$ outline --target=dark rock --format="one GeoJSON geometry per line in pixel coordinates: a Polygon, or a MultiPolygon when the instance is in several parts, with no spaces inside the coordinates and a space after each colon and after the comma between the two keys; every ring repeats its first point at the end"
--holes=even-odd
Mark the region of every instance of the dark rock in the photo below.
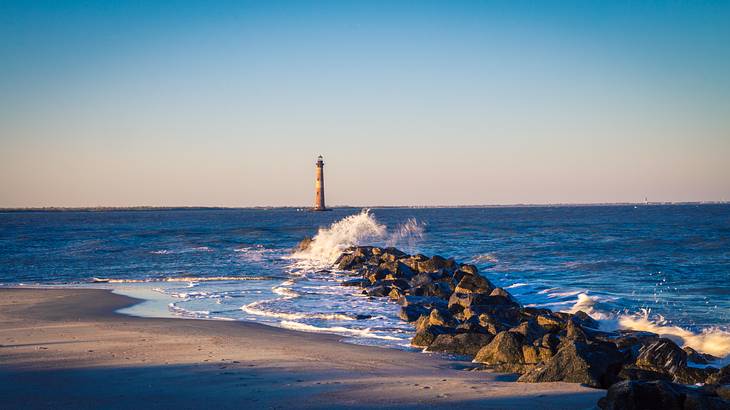
{"type": "Polygon", "coordinates": [[[541,339],[546,332],[543,328],[538,325],[536,320],[531,319],[521,323],[517,326],[510,329],[509,331],[511,332],[520,334],[523,338],[524,342],[531,344],[537,339],[541,339]]]}
{"type": "Polygon", "coordinates": [[[463,272],[473,275],[477,275],[478,274],[478,270],[476,266],[471,264],[461,264],[458,269],[462,271],[463,272]]]}
{"type": "Polygon", "coordinates": [[[730,401],[730,385],[721,385],[716,387],[714,391],[716,395],[717,395],[722,399],[728,401],[730,401]]]}
{"type": "Polygon", "coordinates": [[[461,333],[456,335],[446,334],[438,335],[434,341],[426,350],[430,351],[451,353],[472,356],[476,355],[479,350],[493,339],[491,335],[482,333],[461,333]]]}
{"type": "Polygon", "coordinates": [[[699,364],[708,364],[714,361],[720,359],[712,355],[698,352],[689,346],[686,346],[682,348],[687,354],[687,360],[694,363],[699,364]]]}
{"type": "Polygon", "coordinates": [[[398,299],[397,303],[402,306],[418,305],[426,307],[430,310],[430,309],[435,308],[447,308],[447,302],[441,298],[420,296],[407,295],[398,299]]]}
{"type": "Polygon", "coordinates": [[[489,294],[494,289],[494,285],[487,279],[480,275],[467,275],[462,278],[456,287],[454,291],[455,293],[470,294],[474,293],[483,294],[489,294]]]}
{"type": "Polygon", "coordinates": [[[438,255],[433,255],[430,259],[417,263],[418,271],[421,272],[435,272],[441,269],[451,271],[455,270],[455,263],[453,259],[446,259],[438,255]]]}
{"type": "Polygon", "coordinates": [[[336,265],[339,270],[349,270],[353,268],[356,264],[358,262],[356,257],[352,254],[342,254],[338,259],[338,261],[336,265]]]}
{"type": "Polygon", "coordinates": [[[407,322],[414,322],[418,320],[422,316],[428,315],[431,312],[426,307],[419,305],[412,304],[410,305],[402,306],[399,316],[401,319],[407,322]]]}
{"type": "Polygon", "coordinates": [[[666,374],[640,368],[633,366],[624,366],[620,372],[619,371],[618,377],[623,380],[642,380],[646,381],[657,380],[661,380],[672,381],[672,377],[666,374]]]}
{"type": "Polygon", "coordinates": [[[377,286],[372,286],[365,289],[364,293],[372,297],[382,297],[387,296],[390,292],[391,288],[387,286],[379,285],[375,285],[377,286]]]}
{"type": "Polygon", "coordinates": [[[361,287],[365,287],[370,285],[370,281],[366,279],[358,278],[359,279],[354,279],[348,280],[341,282],[341,286],[350,286],[361,287]]]}
{"type": "Polygon", "coordinates": [[[719,370],[713,367],[700,368],[687,366],[679,369],[675,372],[671,374],[675,383],[679,383],[691,385],[692,384],[702,383],[713,374],[717,373],[719,370]]]}
{"type": "Polygon", "coordinates": [[[577,341],[586,342],[588,339],[586,332],[582,329],[581,325],[577,323],[578,322],[572,319],[567,322],[566,329],[566,338],[570,340],[577,341]]]}
{"type": "Polygon", "coordinates": [[[449,328],[447,328],[430,324],[429,316],[421,316],[416,322],[416,333],[411,342],[412,346],[423,347],[427,347],[433,342],[438,335],[453,333],[449,328]]]}
{"type": "Polygon", "coordinates": [[[661,338],[647,346],[642,347],[635,362],[636,366],[642,368],[668,374],[674,374],[687,366],[687,354],[672,341],[665,338],[661,338]]]}
{"type": "Polygon", "coordinates": [[[541,314],[536,317],[537,324],[548,332],[556,332],[560,330],[565,327],[565,322],[559,319],[548,314],[541,314]]]}
{"type": "Polygon", "coordinates": [[[648,382],[644,381],[624,381],[614,384],[608,389],[607,396],[599,402],[599,407],[604,410],[683,410],[683,399],[682,395],[673,384],[662,380],[648,382]]]}
{"type": "Polygon", "coordinates": [[[654,333],[640,331],[620,330],[618,336],[610,338],[609,341],[613,342],[620,350],[630,355],[629,361],[634,362],[638,356],[642,347],[650,345],[659,339],[659,336],[654,333]]]}
{"type": "Polygon", "coordinates": [[[623,362],[623,355],[616,349],[615,345],[608,343],[589,343],[572,340],[563,342],[555,355],[542,364],[520,377],[518,381],[529,382],[544,382],[561,381],[581,383],[591,387],[606,388],[616,381],[623,362]]]}
{"type": "Polygon", "coordinates": [[[572,315],[573,321],[575,321],[583,327],[589,327],[587,328],[597,329],[599,326],[598,322],[591,317],[586,313],[582,311],[578,311],[572,315]]]}
{"type": "Polygon", "coordinates": [[[419,273],[417,274],[411,278],[410,283],[411,287],[416,287],[433,283],[433,281],[431,277],[428,273],[419,273]]]}
{"type": "Polygon", "coordinates": [[[707,378],[705,383],[710,384],[714,384],[721,385],[730,384],[730,365],[727,365],[719,370],[719,371],[711,375],[707,378]]]}
{"type": "Polygon", "coordinates": [[[444,327],[455,328],[458,324],[449,311],[444,309],[439,309],[435,308],[430,311],[429,318],[429,323],[432,325],[440,326],[444,327]]]}
{"type": "Polygon", "coordinates": [[[503,363],[520,364],[524,363],[522,348],[523,343],[522,336],[516,333],[504,331],[499,333],[492,339],[490,343],[480,349],[475,356],[474,361],[479,363],[490,364],[498,364],[503,363]]]}
{"type": "Polygon", "coordinates": [[[494,288],[489,295],[486,304],[495,305],[506,305],[519,306],[519,303],[505,290],[501,288],[494,288]]]}
{"type": "Polygon", "coordinates": [[[599,401],[599,407],[604,410],[651,410],[655,409],[684,410],[711,410],[730,409],[730,402],[725,401],[713,392],[702,389],[674,384],[663,380],[649,381],[630,381],[626,380],[615,384],[608,389],[607,396],[599,401]]]}

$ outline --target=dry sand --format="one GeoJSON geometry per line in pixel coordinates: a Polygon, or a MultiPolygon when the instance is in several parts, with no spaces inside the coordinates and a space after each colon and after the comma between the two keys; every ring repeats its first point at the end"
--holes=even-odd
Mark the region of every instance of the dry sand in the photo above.
{"type": "Polygon", "coordinates": [[[513,382],[514,377],[479,371],[467,371],[471,364],[426,354],[342,343],[339,336],[297,332],[251,323],[178,319],[151,319],[126,316],[113,312],[137,301],[105,290],[79,289],[0,289],[0,409],[52,408],[356,408],[382,407],[399,408],[450,408],[579,409],[592,408],[606,392],[566,383],[525,384],[513,382]]]}

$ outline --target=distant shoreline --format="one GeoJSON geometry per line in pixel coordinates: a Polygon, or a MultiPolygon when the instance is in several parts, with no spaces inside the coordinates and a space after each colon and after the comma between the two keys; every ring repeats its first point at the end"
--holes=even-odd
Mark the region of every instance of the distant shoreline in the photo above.
{"type": "MultiPolygon", "coordinates": [[[[365,208],[374,209],[473,209],[496,208],[539,208],[562,207],[605,207],[628,206],[672,206],[729,205],[730,201],[697,201],[693,202],[630,202],[604,203],[565,203],[543,204],[503,204],[469,205],[373,205],[359,206],[351,205],[333,206],[329,209],[361,209],[365,208]]],[[[119,207],[16,207],[0,208],[0,213],[27,212],[99,212],[122,211],[212,211],[261,210],[307,210],[311,208],[307,206],[263,206],[241,207],[169,206],[121,206],[119,207]]]]}

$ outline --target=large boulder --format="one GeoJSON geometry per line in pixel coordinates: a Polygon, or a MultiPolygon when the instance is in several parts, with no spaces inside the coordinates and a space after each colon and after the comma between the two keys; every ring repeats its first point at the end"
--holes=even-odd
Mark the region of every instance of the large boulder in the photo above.
{"type": "Polygon", "coordinates": [[[624,357],[612,343],[589,343],[581,341],[567,340],[561,344],[556,354],[546,361],[520,377],[519,381],[526,382],[543,382],[564,381],[584,384],[591,387],[606,388],[619,379],[617,375],[621,369],[624,357]]]}
{"type": "Polygon", "coordinates": [[[412,304],[410,305],[402,306],[399,315],[401,319],[407,322],[416,322],[420,317],[430,314],[429,309],[421,305],[412,304]]]}
{"type": "Polygon", "coordinates": [[[728,365],[718,370],[720,371],[711,375],[706,379],[706,383],[715,385],[726,384],[730,384],[730,365],[728,365]]]}
{"type": "Polygon", "coordinates": [[[421,316],[416,322],[416,333],[411,342],[412,345],[418,347],[427,347],[432,344],[438,335],[453,333],[452,329],[446,327],[430,324],[430,316],[421,316]]]}
{"type": "Polygon", "coordinates": [[[506,331],[499,333],[492,339],[490,343],[480,349],[475,355],[474,362],[482,363],[491,365],[508,363],[509,364],[520,364],[524,363],[523,352],[523,337],[517,333],[506,331]]]}
{"type": "Polygon", "coordinates": [[[454,292],[464,294],[489,294],[495,287],[489,280],[482,276],[477,274],[478,275],[466,275],[461,279],[454,290],[454,292]]]}
{"type": "Polygon", "coordinates": [[[452,271],[457,267],[453,259],[446,259],[438,255],[434,255],[429,259],[417,263],[417,267],[419,272],[436,272],[442,269],[445,270],[452,271]]]}
{"type": "Polygon", "coordinates": [[[677,373],[681,369],[687,367],[687,353],[684,351],[671,340],[664,338],[660,338],[654,342],[641,348],[635,363],[638,367],[662,373],[673,374],[677,373]]]}
{"type": "Polygon", "coordinates": [[[714,392],[703,389],[694,388],[675,384],[663,380],[647,381],[631,381],[627,380],[614,384],[608,389],[606,397],[599,400],[598,405],[602,410],[717,410],[730,409],[730,402],[725,401],[714,392]]]}
{"type": "Polygon", "coordinates": [[[673,384],[663,380],[651,381],[630,381],[626,380],[615,384],[610,387],[607,392],[607,396],[599,401],[598,405],[603,410],[683,410],[682,395],[673,384]]]}
{"type": "Polygon", "coordinates": [[[471,356],[476,355],[479,350],[493,339],[491,335],[482,333],[460,333],[458,334],[439,334],[426,350],[437,352],[443,352],[471,356]]]}

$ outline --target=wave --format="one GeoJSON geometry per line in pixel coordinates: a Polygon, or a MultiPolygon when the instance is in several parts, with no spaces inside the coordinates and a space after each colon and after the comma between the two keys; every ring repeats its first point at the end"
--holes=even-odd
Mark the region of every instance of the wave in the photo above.
{"type": "Polygon", "coordinates": [[[293,254],[293,258],[310,262],[317,266],[331,266],[342,252],[349,247],[359,245],[383,244],[387,246],[397,246],[414,250],[417,242],[423,238],[426,224],[412,218],[408,219],[405,223],[398,225],[393,232],[388,233],[387,227],[379,222],[371,213],[369,209],[365,209],[359,213],[348,216],[333,223],[328,228],[320,228],[307,249],[293,254]]]}
{"type": "Polygon", "coordinates": [[[294,330],[319,333],[328,333],[346,335],[358,337],[397,341],[402,341],[403,339],[397,337],[385,335],[379,335],[375,333],[370,329],[365,329],[349,328],[337,326],[333,327],[319,327],[302,323],[284,320],[280,322],[282,327],[294,330]]]}
{"type": "Polygon", "coordinates": [[[348,216],[332,224],[327,228],[320,228],[309,247],[305,250],[294,254],[295,258],[304,259],[328,265],[333,264],[337,257],[348,247],[371,242],[382,239],[386,233],[386,227],[378,222],[367,209],[357,214],[348,216]]]}
{"type": "Polygon", "coordinates": [[[484,253],[486,254],[481,254],[476,256],[472,258],[472,262],[475,263],[497,263],[498,261],[497,257],[494,254],[490,253],[484,253]]]}
{"type": "Polygon", "coordinates": [[[218,276],[214,277],[176,277],[156,278],[134,279],[123,279],[101,278],[92,278],[91,283],[143,283],[166,282],[199,282],[222,281],[239,281],[262,280],[273,280],[281,278],[270,276],[248,276],[244,277],[240,276],[218,276]]]}
{"type": "Polygon", "coordinates": [[[730,331],[715,327],[703,329],[699,333],[671,324],[661,315],[651,315],[651,309],[644,309],[632,314],[617,314],[604,311],[597,306],[601,299],[581,292],[568,312],[574,313],[580,310],[588,314],[599,322],[601,329],[609,331],[623,329],[652,332],[672,340],[682,347],[690,347],[700,352],[709,354],[721,358],[723,362],[727,362],[730,357],[730,331]]]}
{"type": "Polygon", "coordinates": [[[311,319],[332,320],[337,320],[350,321],[357,320],[356,318],[345,314],[333,313],[300,313],[278,312],[264,309],[259,306],[281,299],[277,299],[273,300],[264,300],[250,303],[241,307],[241,310],[247,313],[258,316],[272,317],[291,320],[311,319]]]}

